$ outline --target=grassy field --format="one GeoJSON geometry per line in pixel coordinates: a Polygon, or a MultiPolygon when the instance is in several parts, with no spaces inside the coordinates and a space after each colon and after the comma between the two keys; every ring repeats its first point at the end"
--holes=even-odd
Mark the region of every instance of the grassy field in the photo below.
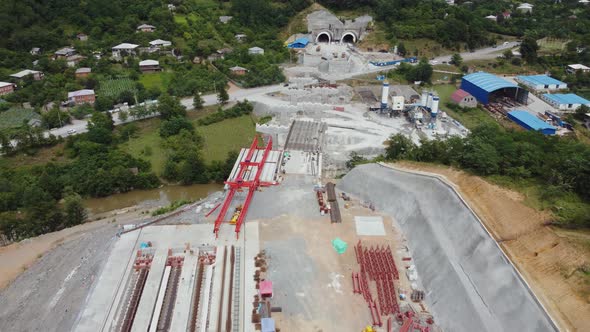
{"type": "Polygon", "coordinates": [[[158,130],[161,122],[158,118],[144,120],[135,122],[138,126],[139,130],[136,136],[132,138],[127,142],[119,145],[119,148],[135,157],[143,159],[149,162],[152,166],[152,170],[159,175],[162,171],[164,167],[165,159],[164,151],[161,146],[161,141],[158,130]]]}
{"type": "Polygon", "coordinates": [[[127,78],[119,78],[117,79],[108,79],[99,81],[100,85],[99,94],[105,96],[114,97],[118,97],[122,91],[135,91],[135,83],[131,79],[127,78]]]}
{"type": "MultiPolygon", "coordinates": [[[[189,112],[188,116],[190,120],[195,126],[197,132],[203,136],[204,140],[204,144],[203,155],[205,162],[209,163],[216,160],[224,160],[230,151],[239,151],[240,148],[249,146],[255,134],[255,123],[252,117],[248,116],[244,116],[237,118],[229,119],[207,126],[197,126],[198,119],[217,110],[214,108],[206,108],[205,110],[196,112],[189,112]]],[[[161,146],[161,139],[159,135],[159,128],[161,121],[158,119],[149,119],[137,122],[139,129],[138,134],[127,142],[120,145],[120,148],[134,156],[150,162],[155,173],[159,175],[163,172],[166,159],[165,151],[161,146]]]]}
{"type": "Polygon", "coordinates": [[[541,39],[537,40],[537,43],[539,47],[539,53],[549,53],[558,52],[562,51],[570,40],[565,39],[553,38],[546,37],[541,39]]]}
{"type": "Polygon", "coordinates": [[[203,136],[205,140],[203,155],[206,162],[218,160],[224,160],[229,152],[234,151],[239,151],[241,148],[249,146],[255,134],[255,122],[251,116],[247,115],[236,118],[227,119],[221,122],[205,126],[197,127],[197,132],[203,136]]]}
{"type": "Polygon", "coordinates": [[[168,72],[160,72],[156,73],[149,73],[141,75],[139,81],[143,84],[146,89],[149,89],[153,87],[156,87],[162,91],[166,90],[171,79],[172,73],[168,72]]]}
{"type": "Polygon", "coordinates": [[[22,126],[24,122],[28,122],[30,120],[35,118],[40,119],[40,115],[35,112],[31,109],[10,109],[0,113],[0,130],[9,128],[13,128],[22,126]]]}
{"type": "Polygon", "coordinates": [[[427,57],[429,58],[437,56],[452,54],[456,52],[456,51],[444,48],[437,42],[429,39],[414,39],[410,40],[401,40],[403,43],[408,53],[408,56],[414,56],[416,48],[418,51],[418,57],[427,57]]]}
{"type": "Polygon", "coordinates": [[[450,84],[444,84],[440,85],[434,85],[433,87],[434,89],[437,93],[440,98],[440,104],[443,105],[450,101],[450,97],[457,89],[458,88],[454,85],[450,84]]]}
{"type": "Polygon", "coordinates": [[[498,123],[494,118],[490,116],[488,112],[479,108],[466,111],[455,111],[446,107],[446,103],[450,101],[450,95],[458,88],[454,85],[450,84],[442,84],[440,85],[434,85],[433,88],[439,96],[441,101],[440,103],[441,107],[449,116],[463,124],[467,129],[472,129],[484,123],[498,123]]]}
{"type": "Polygon", "coordinates": [[[474,67],[476,71],[485,71],[487,72],[501,75],[502,74],[510,75],[523,74],[527,74],[541,72],[545,72],[542,68],[525,64],[518,66],[514,65],[509,61],[504,61],[502,65],[495,59],[491,59],[487,60],[475,60],[465,61],[464,64],[470,67],[474,67]]]}

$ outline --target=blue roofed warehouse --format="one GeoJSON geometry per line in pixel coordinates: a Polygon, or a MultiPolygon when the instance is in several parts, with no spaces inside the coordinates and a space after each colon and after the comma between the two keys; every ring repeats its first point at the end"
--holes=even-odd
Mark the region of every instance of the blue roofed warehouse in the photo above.
{"type": "Polygon", "coordinates": [[[575,110],[581,106],[585,105],[590,107],[590,101],[584,98],[572,93],[564,94],[547,94],[542,94],[542,99],[543,99],[550,104],[556,108],[560,110],[575,110]]]}
{"type": "Polygon", "coordinates": [[[482,104],[486,105],[498,97],[508,97],[522,104],[526,104],[528,97],[528,91],[521,88],[516,84],[503,79],[495,75],[483,72],[479,72],[466,75],[462,78],[461,86],[460,88],[473,96],[482,104]]]}
{"type": "Polygon", "coordinates": [[[536,91],[552,90],[556,90],[567,89],[567,85],[566,83],[553,78],[547,75],[531,75],[527,76],[517,76],[516,79],[519,82],[536,91]]]}
{"type": "Polygon", "coordinates": [[[531,130],[538,131],[545,135],[554,135],[556,132],[556,128],[526,111],[522,110],[515,110],[508,113],[508,118],[527,130],[531,130]]]}

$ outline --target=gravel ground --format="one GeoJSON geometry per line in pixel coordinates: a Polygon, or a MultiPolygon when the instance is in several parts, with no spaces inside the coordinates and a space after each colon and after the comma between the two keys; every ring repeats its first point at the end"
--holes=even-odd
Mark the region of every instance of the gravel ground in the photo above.
{"type": "Polygon", "coordinates": [[[92,287],[94,279],[98,276],[114,241],[117,229],[116,225],[108,224],[97,229],[85,233],[75,239],[65,242],[47,253],[21,275],[5,289],[0,292],[0,331],[70,331],[92,287]]]}

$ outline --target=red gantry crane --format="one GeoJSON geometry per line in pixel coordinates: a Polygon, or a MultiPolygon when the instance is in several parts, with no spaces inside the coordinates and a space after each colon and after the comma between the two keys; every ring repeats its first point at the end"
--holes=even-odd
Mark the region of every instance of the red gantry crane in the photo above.
{"type": "Polygon", "coordinates": [[[241,191],[242,188],[248,188],[248,192],[240,213],[236,221],[235,227],[236,237],[239,237],[240,229],[247,212],[255,191],[261,186],[268,186],[274,184],[269,182],[260,182],[260,177],[267,158],[272,148],[272,138],[268,135],[268,144],[262,149],[258,148],[258,137],[255,137],[243,161],[240,161],[239,168],[234,178],[225,182],[229,187],[227,194],[215,223],[214,230],[217,239],[220,227],[230,206],[236,191],[241,191]],[[251,161],[254,155],[257,150],[263,150],[263,155],[259,162],[251,161]],[[255,176],[249,180],[243,180],[247,171],[253,172],[255,169],[255,176]]]}

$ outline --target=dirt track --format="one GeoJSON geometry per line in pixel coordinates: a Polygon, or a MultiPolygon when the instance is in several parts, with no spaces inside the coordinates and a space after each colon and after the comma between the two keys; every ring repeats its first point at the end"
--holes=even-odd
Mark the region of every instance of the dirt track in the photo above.
{"type": "Polygon", "coordinates": [[[570,233],[544,226],[552,218],[549,213],[532,209],[523,203],[524,197],[520,194],[494,185],[478,177],[469,175],[464,172],[441,166],[402,162],[395,165],[401,168],[439,174],[445,177],[456,186],[458,190],[483,221],[488,229],[506,252],[539,298],[562,329],[574,331],[590,331],[590,285],[578,269],[582,265],[590,263],[590,252],[587,245],[588,239],[584,236],[570,236],[570,233]]]}

